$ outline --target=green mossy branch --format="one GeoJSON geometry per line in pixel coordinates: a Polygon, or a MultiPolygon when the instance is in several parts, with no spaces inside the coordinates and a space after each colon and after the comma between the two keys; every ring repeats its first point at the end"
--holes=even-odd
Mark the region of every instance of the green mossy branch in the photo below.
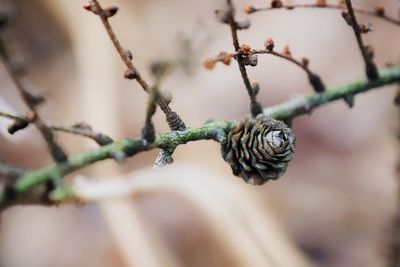
{"type": "MultiPolygon", "coordinates": [[[[114,158],[116,153],[123,154],[127,157],[131,157],[138,153],[158,148],[169,148],[173,149],[178,146],[192,141],[213,139],[222,143],[226,132],[234,125],[235,121],[225,121],[219,122],[213,121],[205,124],[197,128],[188,128],[187,130],[179,132],[172,132],[156,135],[156,139],[154,143],[149,144],[140,138],[120,140],[94,150],[84,152],[68,158],[66,162],[58,163],[36,170],[28,171],[16,181],[11,190],[12,193],[7,192],[4,188],[0,190],[0,210],[5,207],[17,203],[25,203],[24,198],[35,199],[35,196],[30,196],[38,191],[33,190],[36,186],[48,182],[57,177],[62,177],[75,171],[99,161],[114,158]]],[[[308,114],[315,108],[333,101],[338,100],[374,89],[380,88],[384,86],[400,82],[400,67],[394,67],[381,71],[378,79],[372,81],[364,78],[344,85],[330,88],[323,93],[315,93],[311,95],[298,97],[278,105],[264,109],[264,114],[280,120],[290,120],[302,114],[308,114]]],[[[60,199],[74,194],[68,189],[61,188],[52,194],[53,199],[60,199]]]]}

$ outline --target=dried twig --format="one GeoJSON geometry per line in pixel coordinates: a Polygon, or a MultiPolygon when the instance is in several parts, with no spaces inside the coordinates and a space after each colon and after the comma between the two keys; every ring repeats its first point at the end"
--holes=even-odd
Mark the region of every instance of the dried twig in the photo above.
{"type": "MultiPolygon", "coordinates": [[[[40,98],[33,97],[25,87],[15,68],[12,63],[5,43],[2,37],[0,37],[0,56],[7,71],[9,75],[16,87],[19,92],[21,97],[26,105],[29,109],[30,118],[29,121],[33,122],[42,135],[46,142],[49,150],[54,160],[58,162],[63,162],[67,160],[67,156],[61,147],[55,140],[52,130],[48,128],[41,118],[36,108],[36,107],[41,100],[40,98]]],[[[24,123],[20,120],[17,120],[15,124],[9,128],[9,131],[16,131],[20,129],[25,128],[28,124],[24,123]]]]}
{"type": "Polygon", "coordinates": [[[343,11],[342,14],[348,24],[352,27],[357,40],[358,45],[363,57],[365,64],[366,74],[369,79],[377,79],[379,74],[376,66],[374,62],[373,61],[373,54],[370,48],[369,47],[364,45],[363,40],[361,35],[362,33],[360,26],[357,21],[352,4],[351,0],[345,0],[348,12],[343,11]]]}
{"type": "MultiPolygon", "coordinates": [[[[250,107],[252,116],[256,116],[262,112],[262,108],[261,104],[257,100],[257,94],[252,85],[248,76],[246,69],[246,59],[248,62],[249,58],[246,52],[246,46],[241,46],[239,42],[238,35],[238,30],[248,28],[250,24],[246,24],[246,26],[240,26],[241,24],[235,20],[235,8],[231,0],[227,0],[225,10],[217,10],[217,16],[219,17],[220,21],[229,25],[231,30],[231,34],[234,48],[238,54],[236,58],[242,78],[250,98],[250,107]]],[[[254,66],[256,63],[256,57],[254,64],[250,63],[248,64],[254,66]]]]}
{"type": "MultiPolygon", "coordinates": [[[[343,10],[345,4],[329,4],[324,1],[316,1],[316,3],[300,4],[301,3],[291,4],[283,4],[281,1],[281,4],[270,5],[261,7],[252,5],[246,6],[244,10],[247,14],[250,14],[262,11],[283,10],[283,9],[290,10],[298,9],[319,8],[324,9],[343,10]]],[[[400,26],[400,20],[389,17],[385,14],[385,9],[383,5],[379,4],[372,10],[368,10],[353,6],[353,10],[358,13],[361,14],[376,17],[394,25],[400,26]]]]}
{"type": "MultiPolygon", "coordinates": [[[[393,216],[392,223],[392,227],[389,238],[390,238],[390,242],[389,246],[390,249],[388,261],[388,267],[400,267],[400,153],[398,153],[398,158],[397,163],[396,170],[395,170],[397,178],[396,183],[397,181],[396,204],[396,209],[393,216]]],[[[395,103],[397,106],[398,114],[397,114],[399,123],[400,121],[400,86],[399,84],[397,91],[395,99],[395,103]]],[[[397,127],[398,127],[397,131],[398,147],[400,152],[400,122],[397,127]]]]}
{"type": "MultiPolygon", "coordinates": [[[[99,16],[113,44],[124,63],[128,69],[125,73],[125,78],[129,79],[133,79],[137,81],[145,92],[150,93],[151,89],[147,82],[143,79],[140,73],[134,65],[132,61],[132,55],[130,51],[124,49],[121,44],[116,35],[110,23],[109,22],[109,18],[117,13],[119,7],[113,6],[103,9],[99,2],[96,0],[91,0],[84,8],[90,11],[99,16]]],[[[160,94],[158,94],[156,98],[157,103],[166,116],[167,123],[172,131],[181,131],[187,129],[184,123],[181,119],[176,112],[172,111],[169,105],[169,101],[160,94]]]]}
{"type": "MultiPolygon", "coordinates": [[[[60,126],[49,123],[45,123],[46,127],[52,131],[56,131],[63,132],[90,138],[91,139],[101,146],[106,145],[114,141],[108,136],[104,134],[97,132],[93,131],[89,124],[83,123],[79,123],[75,124],[71,127],[60,126]]],[[[0,117],[4,117],[13,120],[14,122],[8,129],[8,133],[12,134],[28,126],[30,124],[35,122],[29,114],[25,116],[8,113],[9,112],[0,111],[0,117]]]]}
{"type": "MultiPolygon", "coordinates": [[[[268,39],[265,43],[265,49],[252,49],[249,47],[247,54],[248,56],[253,55],[263,54],[267,54],[275,56],[281,58],[290,62],[301,68],[307,75],[310,82],[315,92],[321,92],[325,91],[325,86],[319,76],[310,70],[309,65],[309,60],[303,57],[301,60],[298,60],[292,56],[288,46],[284,48],[283,52],[279,52],[274,49],[274,43],[272,39],[268,39]]],[[[225,52],[221,52],[220,54],[213,58],[206,59],[204,65],[209,68],[214,66],[215,62],[221,62],[227,65],[230,61],[230,58],[237,58],[241,52],[229,53],[225,52]]]]}
{"type": "Polygon", "coordinates": [[[67,127],[50,124],[47,124],[48,127],[53,130],[72,134],[81,136],[89,138],[96,142],[98,145],[102,146],[107,145],[113,142],[113,139],[109,137],[109,136],[102,133],[93,131],[93,130],[90,125],[82,122],[80,123],[75,124],[71,127],[67,127]]]}

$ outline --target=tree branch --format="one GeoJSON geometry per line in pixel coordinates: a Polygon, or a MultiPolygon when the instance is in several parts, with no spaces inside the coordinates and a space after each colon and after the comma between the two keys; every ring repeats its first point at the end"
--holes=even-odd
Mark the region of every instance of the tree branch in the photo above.
{"type": "Polygon", "coordinates": [[[235,50],[238,54],[236,58],[242,78],[249,96],[250,100],[250,108],[252,116],[256,116],[260,113],[262,113],[262,108],[261,104],[257,100],[257,95],[253,89],[249,78],[246,70],[245,59],[246,56],[244,55],[242,47],[240,45],[237,32],[239,28],[238,23],[235,19],[235,8],[231,0],[227,0],[225,5],[227,5],[224,16],[226,16],[225,21],[230,27],[233,45],[235,50]]]}
{"type": "MultiPolygon", "coordinates": [[[[254,6],[250,5],[245,7],[244,11],[248,14],[255,13],[261,11],[268,11],[286,9],[286,10],[303,9],[311,9],[318,8],[322,9],[341,10],[344,8],[343,4],[321,4],[317,3],[301,4],[283,4],[279,6],[266,6],[262,7],[254,6]]],[[[353,10],[357,13],[374,17],[395,25],[400,26],[400,20],[389,17],[385,15],[385,9],[383,5],[378,5],[375,6],[374,10],[368,10],[357,7],[353,7],[353,10]]]]}
{"type": "MultiPolygon", "coordinates": [[[[109,22],[109,18],[116,14],[119,8],[115,6],[108,7],[110,8],[103,9],[98,0],[91,0],[84,8],[99,16],[106,30],[109,37],[122,60],[128,69],[125,73],[125,78],[129,79],[133,79],[137,81],[146,93],[151,93],[151,88],[148,84],[142,77],[140,73],[133,63],[132,60],[132,55],[130,51],[124,49],[121,44],[116,35],[110,23],[109,22]]],[[[171,131],[184,130],[186,129],[186,126],[176,112],[172,111],[169,105],[169,101],[162,96],[164,95],[158,94],[156,99],[155,99],[157,103],[166,116],[166,119],[171,131]]]]}
{"type": "MultiPolygon", "coordinates": [[[[224,121],[220,122],[209,122],[198,128],[189,128],[184,132],[173,132],[162,134],[157,134],[154,143],[143,142],[142,138],[128,139],[114,142],[94,150],[85,152],[68,158],[65,162],[51,165],[40,169],[27,172],[19,179],[15,183],[12,188],[13,192],[11,200],[3,190],[0,190],[0,210],[10,205],[14,204],[23,203],[22,199],[31,197],[38,191],[33,190],[37,186],[51,180],[54,177],[62,177],[86,166],[96,162],[112,158],[115,153],[122,153],[126,156],[129,157],[141,152],[157,148],[163,149],[174,148],[179,145],[185,144],[191,141],[214,139],[222,144],[226,133],[235,123],[235,121],[224,121]]],[[[316,93],[306,96],[298,97],[278,105],[264,109],[263,113],[276,119],[283,120],[291,119],[298,116],[311,113],[311,111],[318,107],[347,96],[352,96],[388,85],[400,82],[400,67],[395,67],[381,71],[379,78],[375,80],[362,79],[340,86],[330,88],[322,93],[316,93]]],[[[54,199],[61,199],[72,194],[72,192],[63,188],[59,188],[58,194],[53,194],[54,199]]]]}
{"type": "MultiPolygon", "coordinates": [[[[40,97],[36,97],[31,94],[27,89],[23,83],[19,74],[16,70],[12,62],[5,42],[2,36],[0,36],[0,56],[7,71],[11,79],[18,91],[21,97],[25,104],[30,110],[30,122],[34,123],[46,142],[49,151],[51,155],[56,162],[64,162],[67,158],[67,154],[63,150],[61,146],[56,142],[55,137],[51,129],[46,126],[37,110],[37,105],[44,100],[40,97]]],[[[26,123],[20,120],[19,119],[16,123],[9,128],[10,133],[26,127],[30,123],[26,123]]]]}
{"type": "Polygon", "coordinates": [[[361,35],[362,33],[359,25],[355,15],[351,0],[345,0],[348,11],[348,15],[346,12],[342,12],[343,17],[344,17],[347,22],[353,29],[354,33],[356,37],[357,43],[361,52],[365,65],[365,69],[367,77],[372,80],[378,78],[378,71],[376,66],[374,62],[373,61],[373,53],[369,51],[368,47],[364,45],[363,40],[361,35]],[[347,20],[347,14],[349,18],[347,20]]]}

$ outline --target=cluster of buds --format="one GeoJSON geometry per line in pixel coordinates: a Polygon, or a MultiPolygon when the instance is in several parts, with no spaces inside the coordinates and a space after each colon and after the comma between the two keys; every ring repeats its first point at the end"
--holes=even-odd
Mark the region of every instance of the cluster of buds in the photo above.
{"type": "MultiPolygon", "coordinates": [[[[370,32],[374,29],[373,28],[371,23],[362,23],[358,25],[358,30],[359,28],[360,33],[365,34],[370,32]]],[[[350,15],[347,10],[343,10],[342,12],[342,16],[345,21],[349,26],[353,26],[353,23],[350,15]]]]}
{"type": "Polygon", "coordinates": [[[251,66],[255,67],[258,63],[258,56],[252,52],[251,46],[244,44],[242,45],[241,45],[237,56],[242,58],[245,65],[251,66]]]}

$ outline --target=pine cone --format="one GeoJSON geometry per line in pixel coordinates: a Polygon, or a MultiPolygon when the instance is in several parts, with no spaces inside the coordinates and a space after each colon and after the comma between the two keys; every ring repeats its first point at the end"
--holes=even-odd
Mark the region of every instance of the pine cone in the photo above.
{"type": "Polygon", "coordinates": [[[256,119],[252,118],[247,118],[238,123],[228,134],[226,143],[222,148],[222,153],[224,160],[230,164],[234,175],[242,177],[248,183],[260,185],[271,179],[276,180],[285,173],[288,163],[293,157],[295,142],[295,138],[289,127],[281,121],[276,120],[263,116],[258,116],[256,119]]]}

